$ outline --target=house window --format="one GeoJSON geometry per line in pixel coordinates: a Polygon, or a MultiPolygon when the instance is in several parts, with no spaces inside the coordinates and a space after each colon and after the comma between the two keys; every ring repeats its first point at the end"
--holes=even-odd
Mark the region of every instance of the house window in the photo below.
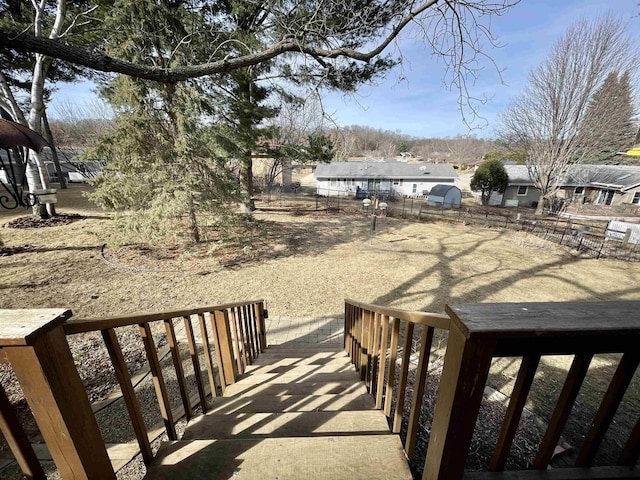
{"type": "Polygon", "coordinates": [[[575,187],[574,192],[575,195],[583,195],[584,193],[584,186],[577,186],[579,187],[575,187]]]}
{"type": "Polygon", "coordinates": [[[613,202],[614,193],[616,193],[612,190],[601,190],[597,201],[597,204],[602,205],[611,205],[613,202]]]}
{"type": "Polygon", "coordinates": [[[415,193],[413,194],[417,193],[417,184],[413,184],[412,187],[412,193],[415,193]]]}
{"type": "Polygon", "coordinates": [[[635,192],[632,200],[632,204],[640,204],[640,192],[635,192]]]}
{"type": "Polygon", "coordinates": [[[517,191],[517,195],[520,196],[526,196],[528,192],[528,186],[518,186],[517,191]]]}

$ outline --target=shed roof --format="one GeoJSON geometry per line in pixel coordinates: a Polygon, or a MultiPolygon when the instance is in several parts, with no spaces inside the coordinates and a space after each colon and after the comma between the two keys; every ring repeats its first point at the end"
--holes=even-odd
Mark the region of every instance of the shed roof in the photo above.
{"type": "Polygon", "coordinates": [[[327,164],[318,164],[315,171],[316,178],[363,178],[396,179],[420,179],[424,180],[439,179],[454,179],[458,177],[453,167],[448,164],[416,163],[407,163],[390,160],[375,162],[371,161],[357,162],[334,162],[327,164]]]}
{"type": "Polygon", "coordinates": [[[431,197],[437,196],[438,197],[442,197],[444,198],[448,192],[452,189],[460,191],[456,186],[452,185],[451,185],[440,184],[436,185],[430,190],[429,195],[431,197]]]}
{"type": "MultiPolygon", "coordinates": [[[[570,168],[561,186],[590,186],[626,190],[634,187],[640,185],[640,166],[614,165],[573,165],[570,168]]],[[[505,168],[509,178],[509,185],[533,185],[527,167],[522,165],[506,165],[505,168]]]]}

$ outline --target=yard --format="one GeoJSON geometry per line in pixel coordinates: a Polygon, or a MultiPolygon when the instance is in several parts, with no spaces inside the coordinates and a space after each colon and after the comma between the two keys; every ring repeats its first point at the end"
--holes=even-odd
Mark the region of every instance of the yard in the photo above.
{"type": "MultiPolygon", "coordinates": [[[[174,241],[153,247],[143,244],[116,246],[109,241],[110,216],[87,204],[82,195],[87,186],[73,185],[61,194],[59,212],[82,214],[84,218],[65,225],[35,229],[0,228],[0,236],[11,254],[0,254],[0,304],[1,308],[70,307],[78,318],[163,310],[263,298],[267,300],[270,314],[291,317],[342,317],[344,298],[409,309],[442,312],[446,303],[640,299],[640,263],[588,259],[525,233],[441,223],[413,223],[400,219],[378,218],[376,233],[372,235],[368,218],[360,214],[343,215],[303,211],[266,211],[255,214],[258,224],[251,234],[224,242],[212,233],[208,242],[184,250],[174,241]]],[[[568,428],[566,440],[575,446],[587,428],[616,363],[614,358],[602,356],[595,359],[568,428]]],[[[542,418],[548,417],[572,358],[544,357],[528,407],[542,418]]],[[[509,396],[519,360],[497,360],[492,369],[490,385],[509,396]]],[[[628,431],[640,410],[640,382],[636,375],[617,421],[628,431]]],[[[1,224],[24,213],[0,211],[1,224]]],[[[86,352],[76,345],[78,364],[86,352]]]]}

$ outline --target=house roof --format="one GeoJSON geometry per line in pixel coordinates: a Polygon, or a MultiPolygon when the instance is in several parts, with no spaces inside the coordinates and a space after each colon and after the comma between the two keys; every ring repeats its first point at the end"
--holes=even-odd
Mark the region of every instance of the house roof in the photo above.
{"type": "MultiPolygon", "coordinates": [[[[634,187],[640,185],[640,166],[614,165],[572,165],[561,185],[566,187],[585,186],[615,189],[624,191],[634,187]]],[[[519,185],[533,185],[527,167],[522,165],[506,165],[505,168],[509,177],[509,184],[514,186],[519,185]]]]}
{"type": "Polygon", "coordinates": [[[318,164],[315,172],[316,178],[368,178],[391,179],[419,179],[423,180],[432,179],[454,179],[458,177],[453,167],[448,164],[416,163],[411,163],[399,162],[394,160],[353,162],[334,162],[327,164],[318,164]]]}

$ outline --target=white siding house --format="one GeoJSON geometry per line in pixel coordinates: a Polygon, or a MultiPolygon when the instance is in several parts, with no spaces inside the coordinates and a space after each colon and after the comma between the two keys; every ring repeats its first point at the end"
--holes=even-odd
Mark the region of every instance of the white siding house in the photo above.
{"type": "Polygon", "coordinates": [[[319,164],[316,168],[315,175],[318,195],[333,196],[351,194],[355,195],[358,190],[364,190],[371,193],[378,192],[391,193],[398,196],[419,197],[426,196],[433,187],[439,184],[453,184],[458,177],[453,167],[448,164],[414,163],[400,162],[393,160],[383,161],[345,162],[337,162],[326,164],[319,164]]]}

